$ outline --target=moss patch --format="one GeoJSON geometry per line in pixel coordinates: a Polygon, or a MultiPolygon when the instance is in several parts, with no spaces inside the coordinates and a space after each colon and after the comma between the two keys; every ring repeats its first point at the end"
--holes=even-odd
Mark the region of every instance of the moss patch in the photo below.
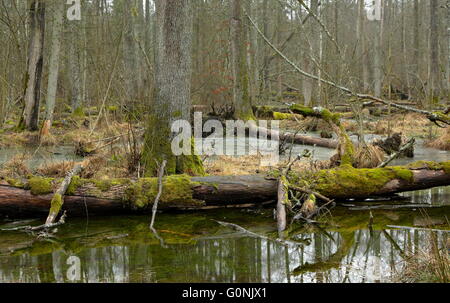
{"type": "Polygon", "coordinates": [[[28,184],[27,188],[30,189],[32,195],[42,195],[49,194],[53,192],[53,188],[52,183],[53,179],[51,178],[37,177],[33,177],[28,180],[28,184]]]}
{"type": "Polygon", "coordinates": [[[77,191],[80,187],[84,187],[85,194],[94,196],[102,198],[105,195],[103,193],[110,191],[113,187],[124,186],[131,184],[131,179],[108,179],[104,180],[92,179],[83,179],[78,176],[74,176],[66,192],[66,195],[75,195],[77,191]]]}
{"type": "Polygon", "coordinates": [[[312,108],[304,106],[297,104],[293,104],[290,108],[294,113],[302,115],[306,117],[313,117],[320,118],[327,122],[332,123],[336,125],[340,125],[340,123],[341,115],[337,113],[333,113],[327,109],[323,108],[312,108]]]}
{"type": "Polygon", "coordinates": [[[383,186],[392,180],[399,179],[409,182],[414,182],[413,172],[407,168],[399,167],[393,167],[370,169],[356,169],[349,165],[345,165],[335,169],[323,170],[307,176],[294,172],[290,172],[289,179],[291,183],[301,187],[312,185],[313,189],[326,196],[332,196],[336,198],[355,197],[367,197],[378,192],[383,186]]]}
{"type": "Polygon", "coordinates": [[[51,204],[50,213],[53,214],[57,215],[59,212],[63,204],[63,197],[59,194],[55,194],[52,199],[51,202],[51,204]]]}
{"type": "Polygon", "coordinates": [[[417,161],[409,164],[408,163],[407,168],[411,169],[415,169],[417,170],[421,169],[440,170],[445,170],[447,174],[449,171],[450,161],[440,163],[432,161],[426,161],[420,160],[422,161],[417,161]]]}
{"type": "MultiPolygon", "coordinates": [[[[193,187],[200,184],[192,181],[190,177],[186,175],[174,175],[163,178],[163,188],[161,197],[158,203],[163,206],[164,204],[179,205],[186,206],[203,204],[203,202],[193,198],[193,187]]],[[[126,202],[130,203],[132,207],[141,208],[145,208],[152,205],[158,192],[158,178],[143,178],[127,188],[125,198],[126,202]]]]}
{"type": "Polygon", "coordinates": [[[25,186],[25,185],[21,180],[12,178],[6,178],[5,180],[10,186],[18,188],[24,188],[25,186]]]}

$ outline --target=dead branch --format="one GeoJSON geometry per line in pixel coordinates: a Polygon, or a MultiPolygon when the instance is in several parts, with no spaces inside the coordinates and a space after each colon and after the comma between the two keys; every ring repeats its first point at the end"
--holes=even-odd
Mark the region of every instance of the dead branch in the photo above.
{"type": "Polygon", "coordinates": [[[410,147],[416,143],[414,142],[416,142],[414,138],[411,138],[406,144],[400,148],[398,152],[393,153],[390,157],[378,166],[378,168],[383,168],[390,164],[393,160],[397,159],[404,151],[410,148],[412,148],[410,147]]]}
{"type": "Polygon", "coordinates": [[[167,160],[163,160],[162,164],[160,166],[158,173],[158,191],[157,195],[153,204],[152,212],[152,216],[150,225],[150,229],[154,230],[154,228],[153,228],[155,220],[158,207],[158,203],[162,193],[163,188],[163,184],[162,179],[164,175],[165,167],[167,163],[167,160]]]}
{"type": "Polygon", "coordinates": [[[87,162],[83,162],[74,166],[74,167],[66,176],[55,193],[51,201],[51,206],[45,225],[51,226],[54,222],[59,213],[64,202],[64,196],[74,176],[78,175],[84,168],[87,164],[87,162]]]}
{"type": "Polygon", "coordinates": [[[362,94],[354,92],[348,88],[331,81],[319,77],[306,72],[300,68],[293,62],[288,58],[273,44],[269,40],[259,28],[252,18],[245,12],[246,16],[255,28],[258,33],[264,40],[275,52],[298,72],[304,76],[323,83],[339,89],[348,94],[356,97],[363,100],[370,100],[390,106],[396,108],[425,115],[429,120],[435,123],[439,126],[438,121],[450,126],[450,117],[444,113],[436,112],[431,112],[407,106],[398,104],[382,99],[378,97],[367,94],[362,94]]]}
{"type": "Polygon", "coordinates": [[[298,243],[293,241],[289,241],[277,238],[278,239],[275,239],[262,235],[255,233],[244,228],[236,224],[220,221],[216,220],[212,220],[225,227],[227,227],[233,229],[233,230],[247,234],[250,236],[263,239],[264,240],[275,242],[286,246],[289,244],[298,245],[296,246],[303,245],[302,243],[298,243]]]}

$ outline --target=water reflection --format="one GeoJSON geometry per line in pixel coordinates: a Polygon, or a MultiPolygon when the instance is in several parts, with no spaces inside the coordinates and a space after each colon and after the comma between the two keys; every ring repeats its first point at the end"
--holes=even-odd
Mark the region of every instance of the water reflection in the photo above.
{"type": "MultiPolygon", "coordinates": [[[[200,240],[193,245],[172,245],[166,250],[157,245],[148,245],[142,244],[122,246],[113,246],[83,249],[76,253],[62,250],[55,251],[49,254],[34,256],[27,254],[0,258],[0,282],[68,282],[67,273],[69,266],[66,262],[69,256],[75,255],[81,259],[81,282],[278,282],[293,283],[316,282],[389,282],[401,269],[404,252],[417,253],[419,249],[427,249],[429,242],[429,232],[417,230],[394,230],[380,231],[358,230],[351,232],[306,233],[301,235],[302,240],[309,239],[308,244],[284,246],[274,242],[255,238],[250,238],[237,234],[221,238],[200,240]]],[[[436,232],[441,243],[446,243],[447,232],[436,232]]]]}

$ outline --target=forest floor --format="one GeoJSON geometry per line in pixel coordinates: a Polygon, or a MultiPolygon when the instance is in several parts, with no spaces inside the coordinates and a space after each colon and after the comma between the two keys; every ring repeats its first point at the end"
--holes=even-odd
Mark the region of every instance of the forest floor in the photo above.
{"type": "MultiPolygon", "coordinates": [[[[6,127],[0,130],[0,149],[10,148],[49,149],[60,146],[73,146],[76,155],[81,157],[90,156],[90,165],[83,173],[84,177],[101,178],[115,178],[138,177],[142,175],[142,170],[139,166],[139,158],[145,123],[136,123],[132,125],[109,113],[98,121],[96,130],[90,129],[96,122],[98,116],[75,116],[67,114],[56,118],[51,131],[51,135],[44,140],[39,141],[39,132],[16,131],[14,122],[7,122],[6,127]]],[[[363,118],[363,134],[371,134],[386,137],[395,133],[401,133],[407,137],[422,138],[427,146],[444,150],[450,150],[450,132],[435,125],[419,114],[409,113],[378,117],[368,116],[363,118]]],[[[271,168],[260,166],[261,156],[230,157],[226,156],[204,158],[206,173],[212,175],[244,175],[267,172],[271,168]]],[[[18,174],[37,173],[41,175],[52,177],[61,177],[74,166],[75,161],[52,162],[43,164],[33,169],[28,168],[26,164],[30,157],[29,151],[19,152],[6,163],[0,166],[1,174],[18,174]]],[[[311,134],[311,132],[331,132],[330,127],[320,119],[307,118],[299,121],[289,120],[282,120],[280,124],[281,131],[287,131],[311,134]]],[[[329,167],[330,161],[321,161],[299,162],[295,164],[299,169],[311,168],[320,169],[329,167]]],[[[360,132],[358,122],[352,119],[343,119],[343,123],[348,133],[356,135],[360,132]]],[[[280,167],[287,164],[281,161],[280,167]]]]}

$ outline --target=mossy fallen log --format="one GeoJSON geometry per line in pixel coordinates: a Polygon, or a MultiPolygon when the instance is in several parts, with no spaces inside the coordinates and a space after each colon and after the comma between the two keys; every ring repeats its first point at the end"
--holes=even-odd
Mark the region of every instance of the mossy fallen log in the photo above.
{"type": "MultiPolygon", "coordinates": [[[[287,177],[289,183],[295,186],[315,191],[331,199],[343,200],[350,199],[361,199],[379,196],[389,196],[397,193],[450,185],[450,161],[441,163],[421,161],[405,166],[370,169],[356,169],[350,166],[343,166],[335,169],[323,170],[317,172],[303,171],[291,171],[287,177]]],[[[275,172],[267,176],[262,175],[244,176],[222,176],[190,177],[186,175],[168,176],[163,179],[163,191],[157,208],[163,210],[176,209],[180,210],[193,209],[202,209],[213,206],[224,207],[232,207],[237,205],[250,204],[257,205],[276,200],[277,196],[279,172],[275,172]]],[[[157,178],[147,178],[135,180],[127,179],[93,180],[74,177],[66,193],[63,209],[67,211],[68,216],[80,216],[96,214],[104,215],[108,214],[147,213],[151,211],[151,207],[157,193],[157,178]]],[[[0,215],[47,215],[53,194],[63,180],[31,176],[24,180],[0,178],[0,215]]]]}

